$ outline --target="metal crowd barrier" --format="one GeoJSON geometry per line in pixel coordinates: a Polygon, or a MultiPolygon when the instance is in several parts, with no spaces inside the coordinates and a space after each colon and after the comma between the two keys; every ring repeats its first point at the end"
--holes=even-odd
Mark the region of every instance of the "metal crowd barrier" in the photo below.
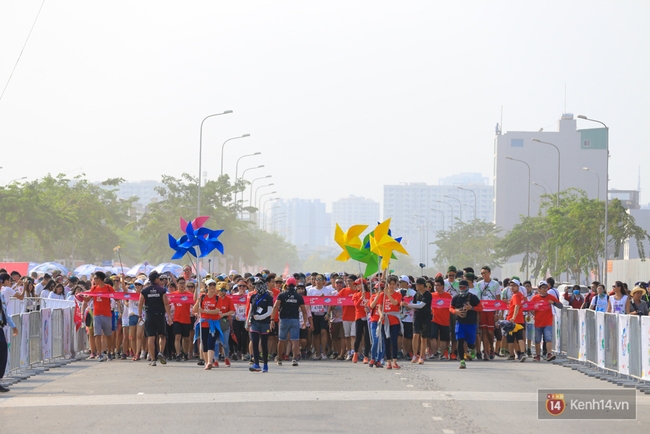
{"type": "Polygon", "coordinates": [[[561,318],[559,322],[560,332],[555,334],[560,338],[559,344],[560,354],[564,354],[570,359],[587,362],[607,370],[613,371],[619,374],[645,380],[650,380],[650,345],[650,316],[624,315],[586,310],[582,311],[570,308],[564,308],[559,314],[561,318]]]}
{"type": "MultiPolygon", "coordinates": [[[[29,312],[14,313],[11,317],[18,329],[17,337],[10,333],[9,347],[9,364],[8,377],[21,377],[24,372],[47,364],[74,358],[87,348],[87,337],[85,327],[81,326],[77,331],[74,322],[74,307],[49,308],[42,304],[42,309],[29,312]]],[[[50,300],[54,301],[53,305],[61,305],[64,300],[50,300]]]]}

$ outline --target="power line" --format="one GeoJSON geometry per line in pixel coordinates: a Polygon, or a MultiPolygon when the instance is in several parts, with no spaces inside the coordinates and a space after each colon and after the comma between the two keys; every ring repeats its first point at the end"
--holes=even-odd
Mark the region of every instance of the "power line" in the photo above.
{"type": "Polygon", "coordinates": [[[0,101],[1,101],[6,91],[15,71],[30,37],[33,30],[46,0],[43,0],[29,32],[19,55],[11,72],[0,96],[0,101]]]}

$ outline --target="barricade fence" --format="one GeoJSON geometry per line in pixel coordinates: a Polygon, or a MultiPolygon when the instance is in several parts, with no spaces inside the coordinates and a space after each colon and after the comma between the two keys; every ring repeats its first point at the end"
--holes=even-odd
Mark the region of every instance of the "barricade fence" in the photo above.
{"type": "Polygon", "coordinates": [[[561,342],[555,342],[555,348],[559,348],[559,353],[571,359],[590,363],[600,368],[615,372],[622,375],[650,381],[650,316],[626,315],[601,312],[585,309],[564,308],[556,311],[555,336],[561,342]]]}
{"type": "MultiPolygon", "coordinates": [[[[42,303],[39,310],[18,313],[12,314],[12,319],[19,331],[16,336],[6,327],[9,336],[8,345],[9,352],[7,376],[20,376],[24,371],[28,371],[48,364],[75,358],[87,348],[87,337],[85,327],[81,327],[77,331],[74,321],[74,307],[68,305],[73,302],[69,302],[67,307],[43,307],[48,305],[42,303]]],[[[63,302],[63,300],[50,300],[57,302],[63,302]]],[[[58,305],[55,303],[50,306],[58,305]]]]}
{"type": "MultiPolygon", "coordinates": [[[[604,369],[640,379],[650,380],[650,316],[625,315],[567,308],[560,309],[552,308],[556,310],[554,324],[554,351],[571,359],[590,363],[604,369]]],[[[37,310],[14,312],[12,318],[18,329],[17,337],[9,332],[9,343],[8,374],[12,375],[51,362],[73,358],[87,348],[87,337],[85,327],[76,328],[74,321],[75,301],[49,300],[41,304],[37,310]]],[[[12,306],[25,308],[30,305],[31,300],[18,300],[25,303],[12,306]]]]}

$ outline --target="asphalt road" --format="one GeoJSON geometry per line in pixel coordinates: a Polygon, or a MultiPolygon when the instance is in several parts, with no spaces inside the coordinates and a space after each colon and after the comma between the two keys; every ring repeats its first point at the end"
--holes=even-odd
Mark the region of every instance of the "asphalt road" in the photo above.
{"type": "Polygon", "coordinates": [[[610,420],[550,421],[537,419],[537,388],[556,388],[621,389],[616,386],[546,362],[535,363],[529,360],[525,364],[502,360],[469,362],[467,370],[459,370],[456,362],[429,362],[422,365],[402,364],[402,370],[370,369],[367,365],[336,361],[304,361],[296,368],[286,362],[281,368],[272,363],[268,374],[249,372],[247,362],[234,362],[232,367],[205,371],[194,362],[170,362],[165,366],[150,367],[146,362],[116,361],[102,363],[85,360],[54,369],[11,386],[11,392],[0,396],[0,433],[40,432],[93,433],[99,432],[132,433],[184,432],[208,429],[212,432],[249,433],[283,432],[316,433],[372,432],[381,433],[500,433],[627,432],[647,432],[650,425],[650,395],[637,395],[637,420],[610,420]]]}

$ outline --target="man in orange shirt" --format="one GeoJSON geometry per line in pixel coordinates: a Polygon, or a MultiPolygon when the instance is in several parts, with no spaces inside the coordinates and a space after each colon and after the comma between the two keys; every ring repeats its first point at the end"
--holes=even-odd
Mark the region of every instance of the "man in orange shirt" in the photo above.
{"type": "Polygon", "coordinates": [[[556,297],[548,292],[548,283],[542,280],[538,285],[539,294],[534,295],[530,301],[535,309],[535,344],[536,354],[533,360],[540,361],[541,347],[542,336],[546,344],[547,357],[546,360],[551,361],[555,359],[555,355],[552,354],[553,338],[553,312],[551,306],[563,307],[556,297]],[[549,306],[543,306],[547,303],[549,306]]]}
{"type": "Polygon", "coordinates": [[[431,303],[433,316],[432,320],[429,346],[434,358],[449,359],[448,349],[450,337],[450,312],[448,306],[444,307],[442,304],[448,301],[450,302],[452,298],[451,294],[445,291],[445,281],[440,277],[435,279],[434,284],[435,291],[432,294],[432,299],[431,303]],[[438,349],[441,351],[441,355],[437,356],[438,349]]]}
{"type": "MultiPolygon", "coordinates": [[[[355,313],[355,305],[350,305],[348,306],[342,306],[342,320],[344,336],[341,355],[339,357],[340,360],[352,360],[356,354],[352,351],[353,345],[352,346],[353,340],[356,336],[355,313]]],[[[352,297],[359,292],[358,291],[356,283],[357,277],[354,275],[348,275],[347,280],[348,286],[341,289],[337,295],[341,297],[352,297]]],[[[340,280],[344,278],[338,278],[336,284],[340,280]]]]}
{"type": "Polygon", "coordinates": [[[520,282],[516,279],[512,279],[509,284],[512,295],[509,305],[508,310],[507,320],[522,326],[522,329],[518,330],[517,332],[507,333],[506,337],[510,353],[509,360],[515,361],[515,341],[517,342],[519,351],[518,358],[517,358],[519,362],[524,362],[527,357],[525,350],[524,331],[526,326],[525,324],[523,306],[525,299],[520,289],[520,282]]]}
{"type": "MultiPolygon", "coordinates": [[[[109,348],[114,348],[114,338],[112,334],[112,313],[111,309],[110,298],[104,297],[93,297],[93,323],[95,340],[96,346],[100,354],[98,359],[100,363],[107,360],[108,356],[106,354],[109,348]]],[[[93,281],[94,285],[89,292],[93,293],[115,293],[113,287],[104,283],[106,276],[104,272],[99,271],[94,274],[93,281]]],[[[81,312],[84,312],[90,297],[86,297],[83,303],[81,312]]]]}

